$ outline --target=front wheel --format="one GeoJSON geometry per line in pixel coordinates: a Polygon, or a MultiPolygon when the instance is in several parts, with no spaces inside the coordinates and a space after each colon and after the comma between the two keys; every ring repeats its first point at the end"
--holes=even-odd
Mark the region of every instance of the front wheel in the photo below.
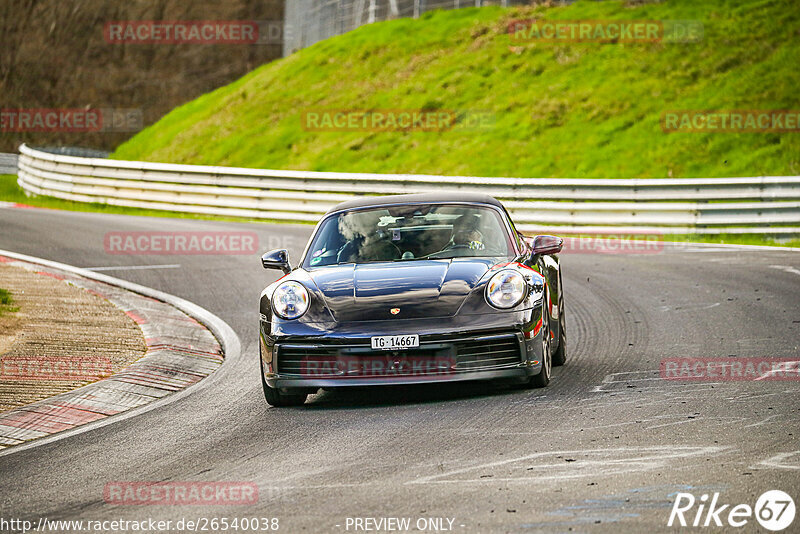
{"type": "Polygon", "coordinates": [[[283,393],[278,389],[269,387],[264,378],[263,366],[263,362],[260,357],[260,373],[263,391],[266,402],[273,407],[282,407],[299,406],[304,404],[307,398],[307,394],[303,393],[283,393]]]}
{"type": "Polygon", "coordinates": [[[559,279],[559,341],[557,349],[553,357],[552,362],[554,366],[563,366],[566,362],[567,358],[566,347],[565,318],[564,302],[563,297],[563,289],[559,279]]]}
{"type": "Polygon", "coordinates": [[[559,344],[557,349],[553,357],[552,362],[554,366],[563,366],[566,362],[567,358],[566,353],[566,337],[564,333],[563,326],[563,321],[560,328],[559,340],[559,344]]]}
{"type": "Polygon", "coordinates": [[[529,385],[536,388],[546,387],[550,381],[552,366],[552,358],[550,350],[550,337],[549,314],[545,304],[543,304],[542,313],[542,325],[541,329],[542,343],[542,367],[540,372],[536,375],[531,377],[529,385]]]}

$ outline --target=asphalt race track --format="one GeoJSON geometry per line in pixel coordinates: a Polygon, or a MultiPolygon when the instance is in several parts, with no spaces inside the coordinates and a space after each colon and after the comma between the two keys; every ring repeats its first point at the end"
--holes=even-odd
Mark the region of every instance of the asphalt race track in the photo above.
{"type": "MultiPolygon", "coordinates": [[[[269,409],[262,396],[257,363],[258,292],[280,273],[261,269],[258,255],[176,256],[109,255],[103,249],[107,231],[256,231],[263,250],[285,246],[296,261],[312,228],[308,226],[258,225],[2,208],[0,212],[0,248],[83,267],[170,266],[159,268],[102,270],[107,274],[170,293],[200,304],[230,324],[241,339],[243,351],[192,393],[148,412],[60,440],[0,456],[0,505],[3,517],[94,520],[103,519],[277,517],[284,532],[347,532],[347,517],[450,518],[454,532],[618,532],[675,531],[666,526],[675,492],[720,493],[720,503],[753,505],[761,493],[776,488],[800,498],[800,384],[796,381],[675,382],[658,378],[661,359],[676,357],[800,357],[800,252],[728,249],[720,247],[668,247],[654,254],[563,254],[570,358],[546,390],[528,390],[484,384],[325,392],[310,398],[304,408],[269,409]],[[123,506],[104,503],[103,486],[112,481],[195,481],[250,481],[259,485],[259,503],[247,506],[123,506]]],[[[752,517],[744,533],[760,529],[752,517]]]]}

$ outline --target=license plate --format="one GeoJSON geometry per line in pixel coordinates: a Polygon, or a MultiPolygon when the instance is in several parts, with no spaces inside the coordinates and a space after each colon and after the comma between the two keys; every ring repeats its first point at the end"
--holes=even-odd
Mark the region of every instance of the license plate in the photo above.
{"type": "Polygon", "coordinates": [[[371,346],[373,350],[401,350],[419,347],[419,335],[395,335],[393,336],[376,336],[371,338],[371,346]]]}

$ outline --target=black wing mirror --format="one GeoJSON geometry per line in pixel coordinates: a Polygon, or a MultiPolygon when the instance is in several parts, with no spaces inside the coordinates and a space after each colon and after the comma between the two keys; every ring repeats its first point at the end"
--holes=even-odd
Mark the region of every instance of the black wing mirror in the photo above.
{"type": "Polygon", "coordinates": [[[286,275],[292,271],[289,261],[288,251],[285,249],[277,249],[267,252],[261,257],[262,265],[265,269],[281,269],[286,275]]]}
{"type": "Polygon", "coordinates": [[[563,239],[557,236],[545,235],[537,235],[532,240],[532,250],[531,257],[546,255],[556,254],[562,251],[563,245],[563,239]]]}

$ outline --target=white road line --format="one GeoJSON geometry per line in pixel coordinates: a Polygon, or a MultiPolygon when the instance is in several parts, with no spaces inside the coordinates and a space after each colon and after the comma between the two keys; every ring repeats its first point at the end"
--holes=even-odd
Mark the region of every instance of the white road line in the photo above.
{"type": "Polygon", "coordinates": [[[781,270],[785,272],[800,275],[800,270],[792,266],[776,265],[771,265],[768,267],[775,269],[781,270]]]}
{"type": "MultiPolygon", "coordinates": [[[[644,423],[652,422],[669,418],[681,417],[685,418],[693,414],[666,414],[668,415],[653,416],[655,417],[603,425],[592,426],[588,427],[584,426],[580,429],[587,431],[631,425],[640,425],[644,423]]],[[[541,431],[532,431],[526,432],[522,431],[518,432],[511,432],[501,431],[495,433],[501,435],[541,435],[541,431]]],[[[558,429],[556,430],[550,429],[549,432],[554,433],[575,433],[574,427],[573,429],[558,429]]],[[[682,419],[680,422],[684,422],[682,419]]]]}
{"type": "Polygon", "coordinates": [[[800,455],[800,451],[791,451],[793,452],[780,453],[760,462],[756,466],[764,466],[774,468],[793,470],[800,470],[800,465],[789,465],[782,462],[794,456],[800,455]]]}
{"type": "Polygon", "coordinates": [[[696,417],[691,419],[687,419],[679,421],[657,425],[650,426],[645,429],[648,430],[670,426],[689,423],[701,420],[699,416],[696,417]]]}
{"type": "Polygon", "coordinates": [[[98,267],[94,267],[84,268],[87,270],[97,272],[105,271],[128,270],[136,270],[159,269],[173,269],[182,267],[180,264],[165,264],[163,265],[149,265],[127,266],[114,266],[98,267]]]}
{"type": "Polygon", "coordinates": [[[726,398],[725,400],[732,402],[746,402],[750,403],[755,398],[760,398],[773,396],[777,396],[787,394],[795,394],[797,390],[787,389],[782,391],[765,393],[759,393],[753,394],[747,393],[740,395],[726,398]]]}
{"type": "Polygon", "coordinates": [[[678,307],[670,306],[660,306],[655,309],[662,312],[673,311],[697,311],[710,309],[720,305],[720,302],[715,302],[717,303],[705,304],[686,305],[676,306],[678,307]]]}
{"type": "MultiPolygon", "coordinates": [[[[661,370],[644,370],[637,371],[613,373],[605,376],[600,385],[592,386],[591,393],[612,393],[621,395],[648,390],[658,389],[663,385],[670,388],[687,387],[694,391],[711,388],[720,384],[716,382],[705,382],[702,384],[687,384],[679,380],[666,379],[660,376],[661,370]],[[613,389],[615,385],[637,383],[636,388],[626,389],[613,389]],[[651,375],[651,377],[645,378],[626,378],[636,374],[642,374],[651,375]],[[648,382],[652,384],[642,384],[648,382]]],[[[682,389],[672,389],[677,392],[683,391],[682,389]]]]}
{"type": "Polygon", "coordinates": [[[726,447],[710,446],[682,446],[660,447],[624,447],[609,449],[575,450],[544,452],[513,458],[479,464],[432,475],[424,476],[404,483],[408,485],[442,483],[524,482],[554,480],[592,476],[599,476],[651,470],[670,465],[669,461],[705,455],[714,455],[730,449],[726,447]],[[514,463],[522,465],[515,470],[523,469],[530,471],[529,466],[547,474],[532,473],[526,476],[494,476],[490,478],[473,478],[478,474],[483,474],[496,468],[505,468],[514,463]],[[565,464],[557,458],[569,455],[581,459],[575,464],[565,464]],[[545,462],[534,465],[538,461],[545,462]]]}
{"type": "Polygon", "coordinates": [[[763,425],[767,423],[769,421],[773,419],[781,416],[781,414],[777,414],[767,417],[759,422],[748,425],[742,428],[749,428],[763,425]]]}

